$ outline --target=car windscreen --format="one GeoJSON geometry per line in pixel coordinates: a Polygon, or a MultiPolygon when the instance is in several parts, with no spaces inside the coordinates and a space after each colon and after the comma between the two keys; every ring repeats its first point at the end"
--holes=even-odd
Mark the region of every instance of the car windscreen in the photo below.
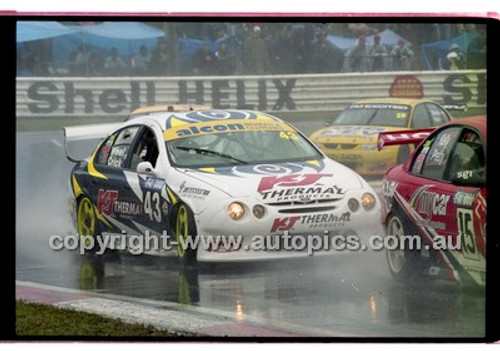
{"type": "Polygon", "coordinates": [[[209,134],[187,137],[166,141],[166,146],[170,161],[173,166],[191,168],[238,165],[239,164],[252,164],[297,161],[307,159],[318,159],[323,156],[303,137],[295,131],[290,130],[286,131],[252,131],[209,134]]]}
{"type": "Polygon", "coordinates": [[[333,123],[335,125],[374,125],[383,126],[406,127],[408,126],[408,120],[410,112],[410,107],[405,105],[389,104],[352,104],[342,112],[333,123]]]}

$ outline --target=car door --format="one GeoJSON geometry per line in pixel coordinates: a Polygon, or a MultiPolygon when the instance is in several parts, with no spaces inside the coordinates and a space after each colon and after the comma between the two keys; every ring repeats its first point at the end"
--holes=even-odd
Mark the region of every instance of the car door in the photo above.
{"type": "Polygon", "coordinates": [[[410,173],[419,178],[419,186],[414,189],[409,200],[409,206],[414,210],[420,226],[426,229],[431,237],[436,234],[447,236],[456,236],[456,223],[450,219],[454,217],[452,202],[455,187],[448,179],[448,167],[454,147],[461,132],[462,128],[458,126],[453,126],[440,131],[425,141],[416,152],[412,163],[410,173]]]}
{"type": "Polygon", "coordinates": [[[446,238],[445,245],[453,249],[448,252],[447,259],[449,263],[460,270],[464,269],[478,282],[484,281],[485,255],[485,231],[484,224],[486,208],[485,195],[480,186],[481,182],[473,180],[474,174],[484,172],[485,163],[484,150],[480,136],[478,132],[467,127],[451,126],[443,129],[427,140],[418,150],[411,166],[411,173],[418,176],[423,182],[413,193],[409,201],[410,206],[415,210],[421,226],[431,235],[439,235],[446,238]]]}
{"type": "Polygon", "coordinates": [[[131,191],[130,197],[142,204],[142,211],[141,216],[134,217],[134,226],[143,232],[147,230],[152,234],[161,235],[167,228],[167,223],[169,208],[168,197],[166,193],[166,184],[165,179],[160,176],[158,171],[161,161],[159,157],[160,153],[160,148],[159,139],[152,128],[144,126],[134,143],[130,160],[126,170],[124,170],[124,174],[131,191]]]}
{"type": "Polygon", "coordinates": [[[93,158],[89,163],[89,169],[92,169],[89,185],[89,189],[96,201],[97,208],[102,221],[107,226],[103,228],[103,232],[109,232],[120,233],[123,231],[129,234],[133,234],[134,232],[130,225],[130,220],[141,212],[139,204],[133,200],[130,186],[127,182],[124,171],[128,166],[134,142],[142,128],[141,126],[132,126],[120,130],[114,133],[103,142],[93,158]]]}

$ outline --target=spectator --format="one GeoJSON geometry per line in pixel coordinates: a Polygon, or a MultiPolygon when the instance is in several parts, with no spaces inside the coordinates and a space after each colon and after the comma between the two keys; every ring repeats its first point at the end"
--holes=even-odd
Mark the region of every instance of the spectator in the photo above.
{"type": "Polygon", "coordinates": [[[104,66],[105,74],[109,76],[119,76],[124,74],[125,73],[125,69],[126,67],[124,62],[119,55],[117,48],[113,47],[110,51],[110,55],[105,59],[104,66]]]}
{"type": "Polygon", "coordinates": [[[399,38],[397,46],[394,47],[391,52],[391,56],[393,61],[392,65],[393,65],[393,71],[409,70],[410,66],[410,61],[414,54],[412,50],[407,46],[405,40],[399,38]]]}
{"type": "Polygon", "coordinates": [[[288,33],[284,28],[279,34],[278,39],[274,43],[272,47],[272,53],[271,55],[272,59],[272,63],[273,73],[280,74],[285,74],[290,73],[291,69],[292,57],[292,44],[289,38],[288,33]]]}
{"type": "Polygon", "coordinates": [[[196,53],[193,59],[193,74],[198,75],[209,75],[215,73],[216,63],[216,57],[211,51],[208,45],[204,44],[196,53]]]}
{"type": "Polygon", "coordinates": [[[378,32],[374,37],[374,46],[370,49],[369,54],[372,60],[371,67],[371,71],[385,71],[385,59],[387,56],[387,49],[384,44],[381,43],[381,38],[378,32]]]}
{"type": "Polygon", "coordinates": [[[441,59],[441,68],[445,70],[457,70],[465,68],[465,58],[464,54],[460,52],[460,48],[458,44],[454,43],[450,47],[450,48],[445,58],[441,59]]]}
{"type": "Polygon", "coordinates": [[[468,48],[467,55],[467,67],[471,69],[486,69],[486,29],[483,25],[478,28],[478,36],[471,41],[468,48]]]}
{"type": "Polygon", "coordinates": [[[235,73],[236,68],[237,60],[236,56],[232,50],[228,48],[227,44],[223,41],[219,46],[219,47],[215,54],[216,59],[217,73],[221,75],[231,75],[235,73]]]}
{"type": "Polygon", "coordinates": [[[261,37],[261,28],[258,26],[254,26],[250,35],[246,40],[244,44],[244,64],[246,73],[260,75],[265,74],[269,72],[269,59],[268,48],[266,43],[261,37]]]}
{"type": "Polygon", "coordinates": [[[88,61],[88,76],[100,76],[102,75],[103,67],[102,59],[96,54],[95,53],[91,53],[91,54],[88,61]]]}
{"type": "Polygon", "coordinates": [[[297,32],[293,35],[292,44],[291,46],[293,55],[292,62],[292,72],[296,74],[299,73],[305,73],[309,71],[310,65],[311,55],[312,49],[311,40],[308,39],[306,31],[302,30],[297,32]]]}
{"type": "Polygon", "coordinates": [[[28,75],[37,77],[42,76],[49,76],[49,62],[48,56],[44,51],[41,43],[29,43],[32,45],[27,45],[27,51],[23,60],[23,67],[28,75]]]}
{"type": "Polygon", "coordinates": [[[327,32],[320,32],[318,40],[313,46],[312,63],[314,73],[322,73],[339,72],[342,67],[344,58],[342,52],[333,47],[333,45],[327,41],[327,32]]]}
{"type": "Polygon", "coordinates": [[[166,43],[164,39],[160,39],[157,44],[157,46],[153,52],[151,56],[150,64],[149,66],[151,74],[161,76],[167,75],[168,69],[168,62],[167,47],[166,43]]]}
{"type": "MultiPolygon", "coordinates": [[[[78,76],[87,76],[88,74],[88,63],[91,53],[87,48],[87,44],[81,44],[78,48],[76,55],[75,54],[74,64],[72,65],[73,75],[78,76]]],[[[70,71],[71,73],[71,68],[70,71]]]]}
{"type": "Polygon", "coordinates": [[[142,45],[139,50],[139,54],[135,55],[131,60],[131,74],[137,76],[144,76],[148,74],[149,72],[149,63],[151,59],[151,55],[148,51],[146,47],[147,46],[142,45]]]}
{"type": "Polygon", "coordinates": [[[367,63],[368,55],[366,47],[366,39],[364,35],[360,35],[357,46],[352,49],[348,55],[348,63],[350,71],[355,72],[363,72],[367,70],[367,63]]]}

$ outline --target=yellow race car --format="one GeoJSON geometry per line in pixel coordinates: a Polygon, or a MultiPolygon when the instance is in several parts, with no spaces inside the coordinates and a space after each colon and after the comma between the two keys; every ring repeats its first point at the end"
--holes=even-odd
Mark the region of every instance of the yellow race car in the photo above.
{"type": "Polygon", "coordinates": [[[314,132],[309,138],[316,143],[327,156],[353,169],[358,173],[365,175],[381,175],[390,167],[404,162],[411,152],[412,146],[402,145],[397,148],[387,148],[381,151],[377,151],[377,139],[380,132],[395,130],[430,128],[443,124],[451,119],[451,115],[440,105],[432,101],[420,99],[387,98],[383,99],[372,99],[362,100],[351,104],[343,110],[337,118],[327,127],[314,132]]]}

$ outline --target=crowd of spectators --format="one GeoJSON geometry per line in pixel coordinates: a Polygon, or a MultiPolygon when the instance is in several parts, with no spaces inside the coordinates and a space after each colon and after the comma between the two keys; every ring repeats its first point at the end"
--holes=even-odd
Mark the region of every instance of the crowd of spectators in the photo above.
{"type": "MultiPolygon", "coordinates": [[[[77,50],[69,55],[66,62],[66,74],[70,76],[153,76],[186,75],[282,74],[356,72],[421,69],[419,59],[420,45],[439,40],[450,39],[461,33],[468,31],[477,31],[479,35],[470,44],[466,53],[460,52],[460,47],[454,42],[450,47],[449,53],[439,60],[439,68],[446,70],[470,68],[485,68],[486,40],[486,29],[481,26],[454,24],[420,24],[332,23],[328,24],[312,23],[179,23],[177,27],[177,37],[182,38],[196,38],[204,40],[214,40],[229,35],[234,36],[241,49],[237,50],[223,41],[214,52],[208,45],[204,45],[188,60],[181,60],[174,66],[167,42],[164,38],[159,39],[154,49],[150,51],[146,46],[141,46],[138,52],[125,60],[114,46],[105,57],[99,56],[83,43],[77,50]],[[358,39],[357,44],[345,52],[329,42],[327,38],[330,34],[358,39]],[[380,33],[387,28],[391,29],[407,40],[400,39],[397,44],[391,47],[381,41],[380,33]],[[366,37],[373,34],[374,42],[367,45],[366,37]]],[[[55,75],[58,71],[49,64],[50,51],[40,45],[31,45],[18,60],[18,65],[22,65],[23,69],[35,76],[55,75]]]]}

